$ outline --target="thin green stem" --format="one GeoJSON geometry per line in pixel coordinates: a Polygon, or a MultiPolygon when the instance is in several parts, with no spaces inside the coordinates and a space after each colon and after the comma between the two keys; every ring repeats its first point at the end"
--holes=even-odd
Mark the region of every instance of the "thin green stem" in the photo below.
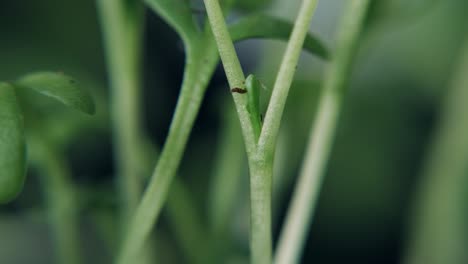
{"type": "Polygon", "coordinates": [[[304,0],[302,4],[289,41],[278,73],[276,79],[269,105],[265,117],[265,119],[261,135],[259,141],[259,148],[268,153],[273,153],[275,147],[285,103],[291,86],[305,38],[308,32],[311,21],[318,2],[318,0],[304,0]]]}
{"type": "Polygon", "coordinates": [[[152,177],[127,231],[122,250],[117,263],[133,263],[135,257],[137,257],[160,213],[162,206],[166,200],[169,188],[179,166],[189,136],[203,99],[208,83],[216,65],[218,58],[212,39],[208,36],[203,41],[195,42],[188,46],[186,68],[181,92],[167,139],[158,162],[154,171],[152,177]]]}
{"type": "MultiPolygon", "coordinates": [[[[231,38],[220,6],[218,0],[204,0],[205,6],[211,27],[218,49],[219,53],[228,81],[231,88],[245,88],[245,78],[231,38]]],[[[247,96],[236,93],[232,93],[241,124],[243,134],[247,152],[249,156],[252,155],[256,148],[256,140],[254,136],[253,128],[250,119],[250,115],[247,109],[247,96]]]]}
{"type": "Polygon", "coordinates": [[[57,263],[63,263],[77,264],[81,263],[79,231],[79,213],[75,190],[71,182],[71,175],[65,160],[63,160],[63,155],[41,136],[31,136],[30,141],[32,159],[39,169],[41,182],[47,200],[49,215],[54,236],[55,243],[57,250],[57,263]]]}
{"type": "Polygon", "coordinates": [[[275,258],[275,263],[279,264],[288,263],[298,263],[306,237],[308,229],[317,200],[322,180],[322,177],[331,148],[340,108],[340,100],[331,93],[324,93],[321,99],[315,123],[311,132],[306,154],[303,163],[299,179],[296,185],[293,198],[291,202],[282,232],[279,240],[275,258]]]}
{"type": "Polygon", "coordinates": [[[318,108],[317,117],[311,130],[309,143],[300,176],[296,186],[291,204],[287,216],[284,227],[281,233],[275,258],[275,263],[280,264],[298,263],[311,222],[327,161],[328,161],[338,120],[347,81],[349,77],[353,59],[355,55],[362,26],[369,4],[369,0],[351,0],[342,21],[337,41],[337,49],[328,70],[318,108]]]}
{"type": "Polygon", "coordinates": [[[456,71],[446,98],[441,109],[441,118],[425,161],[422,173],[422,181],[415,204],[416,208],[413,217],[407,255],[404,262],[409,264],[422,263],[434,264],[439,263],[466,263],[468,256],[466,249],[468,240],[466,224],[468,219],[466,212],[466,199],[468,179],[467,169],[468,159],[468,120],[465,116],[468,112],[468,105],[465,101],[468,97],[468,37],[464,45],[456,71]]]}
{"type": "Polygon", "coordinates": [[[98,3],[106,47],[108,65],[111,87],[111,109],[113,125],[115,151],[119,188],[121,196],[122,212],[122,227],[125,227],[137,206],[142,192],[141,175],[138,157],[140,142],[141,125],[140,96],[140,72],[142,44],[141,46],[143,19],[143,9],[139,1],[129,1],[121,0],[117,1],[99,0],[98,3]]]}
{"type": "MultiPolygon", "coordinates": [[[[249,162],[250,175],[251,225],[250,239],[251,255],[251,263],[258,264],[271,263],[271,248],[272,244],[271,235],[271,183],[273,168],[272,154],[266,155],[267,153],[257,151],[257,143],[247,107],[247,96],[241,94],[233,93],[234,100],[240,121],[249,162]]],[[[205,0],[205,5],[211,26],[230,87],[240,87],[244,88],[244,75],[225,22],[222,11],[217,0],[205,0]]]]}

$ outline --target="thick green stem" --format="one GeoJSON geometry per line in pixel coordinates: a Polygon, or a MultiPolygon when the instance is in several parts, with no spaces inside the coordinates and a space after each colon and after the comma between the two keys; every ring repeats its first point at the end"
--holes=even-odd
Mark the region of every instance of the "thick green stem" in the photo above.
{"type": "Polygon", "coordinates": [[[468,259],[466,248],[468,241],[468,234],[466,224],[468,219],[466,202],[468,178],[467,168],[468,160],[468,120],[466,116],[468,112],[468,105],[466,101],[468,97],[468,38],[463,48],[459,64],[446,99],[442,106],[441,117],[425,162],[422,173],[422,182],[415,205],[415,214],[413,215],[408,253],[404,262],[409,264],[424,263],[432,264],[443,263],[466,263],[468,259]]]}
{"type": "Polygon", "coordinates": [[[119,189],[121,195],[122,215],[122,227],[125,227],[138,204],[142,190],[139,159],[140,135],[141,124],[140,82],[140,74],[142,43],[143,11],[140,1],[131,1],[121,0],[117,1],[99,0],[98,3],[106,47],[108,68],[111,86],[111,109],[113,125],[115,152],[119,189]]]}
{"type": "Polygon", "coordinates": [[[346,85],[350,72],[353,59],[356,53],[357,45],[365,16],[368,8],[369,0],[351,0],[342,21],[337,41],[337,49],[328,71],[318,108],[317,117],[311,131],[308,148],[299,179],[296,186],[293,197],[280,238],[275,258],[275,263],[280,264],[298,263],[310,224],[317,200],[325,168],[329,157],[338,120],[346,85]]]}
{"type": "Polygon", "coordinates": [[[37,164],[41,177],[41,182],[47,202],[50,219],[57,251],[57,263],[77,264],[81,263],[79,231],[79,212],[75,190],[72,185],[70,172],[62,154],[41,137],[35,136],[31,136],[30,144],[32,151],[31,155],[33,163],[37,164]]]}
{"type": "Polygon", "coordinates": [[[195,42],[188,46],[186,68],[183,84],[179,99],[166,142],[149,184],[146,190],[127,231],[122,250],[117,263],[132,263],[138,255],[159,215],[162,207],[166,200],[169,188],[179,166],[189,136],[203,99],[208,83],[216,65],[218,58],[214,44],[210,37],[206,37],[204,41],[195,42]]]}
{"type": "Polygon", "coordinates": [[[272,263],[272,237],[271,210],[273,163],[273,159],[266,160],[262,157],[254,157],[249,159],[250,179],[250,188],[251,212],[250,227],[251,231],[250,235],[251,263],[260,264],[268,264],[272,263]]]}

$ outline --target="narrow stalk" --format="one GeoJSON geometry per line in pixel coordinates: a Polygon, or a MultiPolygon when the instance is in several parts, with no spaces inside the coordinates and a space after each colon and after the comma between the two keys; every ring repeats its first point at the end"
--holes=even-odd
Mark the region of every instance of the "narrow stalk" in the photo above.
{"type": "Polygon", "coordinates": [[[466,248],[468,241],[468,235],[466,224],[468,219],[466,201],[468,178],[467,170],[468,158],[468,120],[465,116],[468,112],[468,105],[465,101],[468,97],[468,38],[464,46],[449,92],[442,106],[439,124],[435,132],[422,172],[422,182],[415,205],[415,211],[413,216],[408,251],[404,262],[409,264],[422,263],[434,264],[439,263],[466,263],[468,259],[466,248]]]}
{"type": "Polygon", "coordinates": [[[331,93],[323,93],[320,103],[316,119],[311,132],[299,179],[296,185],[294,193],[280,237],[275,257],[275,263],[279,264],[288,263],[298,263],[300,259],[301,254],[315,207],[321,185],[323,172],[325,168],[331,148],[341,106],[340,98],[331,93]]]}
{"type": "Polygon", "coordinates": [[[57,252],[57,263],[64,263],[77,264],[81,263],[79,236],[79,214],[76,194],[71,182],[71,175],[65,160],[63,160],[63,155],[41,137],[31,136],[30,144],[32,152],[32,159],[39,169],[41,182],[47,202],[50,220],[55,244],[57,252]]]}
{"type": "MultiPolygon", "coordinates": [[[[219,53],[228,81],[231,88],[245,88],[245,78],[231,38],[220,6],[218,0],[204,0],[206,10],[211,27],[218,49],[219,53]]],[[[232,93],[240,121],[246,147],[247,155],[252,155],[256,148],[256,140],[254,136],[253,128],[250,120],[250,116],[247,110],[247,96],[244,94],[232,93]]]]}
{"type": "Polygon", "coordinates": [[[99,0],[98,3],[107,54],[107,63],[111,86],[111,109],[113,125],[115,153],[119,188],[119,192],[121,196],[122,214],[122,228],[126,226],[130,218],[137,206],[142,192],[141,176],[138,157],[140,143],[141,116],[140,105],[140,74],[142,43],[143,9],[139,1],[131,1],[121,0],[117,1],[99,0]]]}
{"type": "Polygon", "coordinates": [[[122,264],[127,263],[133,263],[149,234],[158,217],[163,205],[166,200],[169,188],[178,168],[189,136],[203,99],[205,91],[211,76],[215,68],[218,57],[211,38],[207,37],[204,41],[197,42],[192,43],[187,50],[187,58],[185,74],[179,99],[171,125],[167,139],[149,184],[138,207],[127,232],[118,262],[122,264]]]}
{"type": "Polygon", "coordinates": [[[308,32],[311,20],[319,0],[303,0],[302,4],[289,41],[279,70],[265,117],[263,127],[259,141],[259,148],[268,153],[273,153],[275,147],[285,103],[291,86],[305,38],[308,32]]]}
{"type": "Polygon", "coordinates": [[[353,59],[356,53],[357,46],[364,19],[368,8],[369,0],[351,0],[342,21],[337,41],[337,49],[328,70],[318,108],[318,115],[311,131],[308,148],[299,179],[296,186],[291,204],[287,216],[284,227],[281,233],[275,258],[275,263],[280,264],[298,263],[310,225],[317,200],[324,172],[330,153],[337,124],[347,81],[350,74],[353,59]]]}

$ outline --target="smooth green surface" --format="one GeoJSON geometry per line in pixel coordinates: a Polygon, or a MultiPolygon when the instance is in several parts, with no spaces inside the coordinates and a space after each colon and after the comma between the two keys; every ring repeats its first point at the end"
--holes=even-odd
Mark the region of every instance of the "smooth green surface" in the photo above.
{"type": "Polygon", "coordinates": [[[258,140],[261,130],[260,109],[259,111],[260,105],[260,94],[261,84],[257,78],[254,75],[250,74],[246,79],[245,83],[245,87],[247,91],[248,101],[248,110],[252,124],[253,129],[255,134],[255,139],[258,140]]]}
{"type": "MultiPolygon", "coordinates": [[[[241,19],[233,24],[229,26],[229,32],[233,41],[236,42],[248,39],[276,39],[284,41],[288,41],[294,25],[287,21],[267,15],[260,14],[260,15],[255,14],[241,19]]],[[[308,33],[305,38],[303,46],[303,49],[324,59],[329,59],[329,52],[325,45],[316,37],[312,33],[308,33]]]]}
{"type": "Polygon", "coordinates": [[[411,223],[411,232],[407,243],[408,245],[406,255],[402,263],[409,264],[425,263],[429,264],[448,263],[467,263],[468,255],[466,248],[468,241],[468,229],[466,224],[468,220],[467,207],[468,161],[468,106],[467,102],[468,94],[468,37],[461,50],[459,61],[455,67],[454,75],[450,83],[450,88],[442,105],[437,127],[434,132],[431,144],[423,165],[421,181],[416,198],[411,223]]]}
{"type": "Polygon", "coordinates": [[[23,118],[21,111],[18,105],[14,87],[6,83],[0,83],[0,203],[5,203],[15,198],[22,188],[25,177],[26,165],[26,151],[23,118]]]}
{"type": "Polygon", "coordinates": [[[88,114],[94,114],[95,110],[95,106],[92,97],[86,91],[79,87],[78,82],[71,77],[59,72],[38,72],[25,75],[17,80],[14,84],[23,87],[32,89],[39,93],[57,100],[65,105],[88,114]]]}
{"type": "Polygon", "coordinates": [[[372,23],[376,22],[397,21],[399,20],[401,22],[419,18],[429,13],[442,1],[438,0],[381,0],[377,1],[372,1],[370,7],[370,11],[366,21],[372,23]]]}
{"type": "Polygon", "coordinates": [[[235,8],[237,8],[244,11],[251,11],[249,12],[260,10],[263,8],[265,8],[272,4],[275,1],[271,0],[238,0],[236,1],[235,2],[235,8]]]}

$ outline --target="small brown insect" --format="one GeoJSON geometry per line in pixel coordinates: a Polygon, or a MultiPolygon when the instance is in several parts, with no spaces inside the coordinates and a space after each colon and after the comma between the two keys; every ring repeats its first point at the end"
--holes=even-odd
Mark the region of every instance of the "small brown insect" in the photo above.
{"type": "Polygon", "coordinates": [[[231,91],[233,93],[238,93],[242,94],[247,93],[247,90],[245,89],[240,88],[236,87],[234,88],[232,88],[231,91]]]}

